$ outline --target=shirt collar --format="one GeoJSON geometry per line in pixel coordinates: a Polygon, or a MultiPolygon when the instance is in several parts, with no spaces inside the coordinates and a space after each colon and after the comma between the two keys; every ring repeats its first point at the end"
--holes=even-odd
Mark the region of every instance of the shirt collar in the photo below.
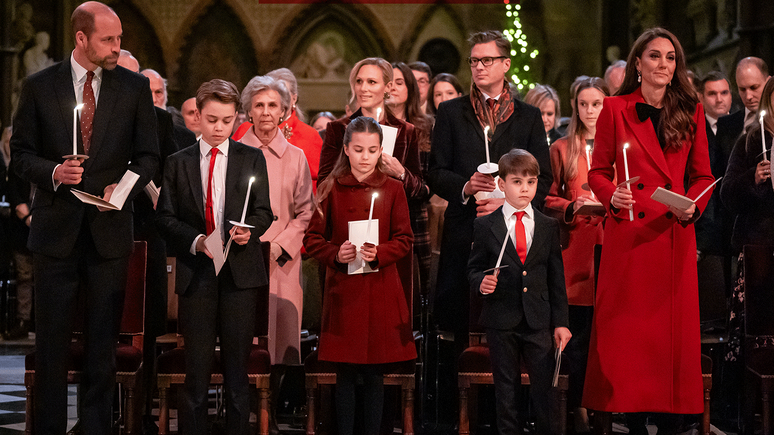
{"type": "MultiPolygon", "coordinates": [[[[202,138],[199,142],[200,154],[201,158],[205,158],[213,147],[209,144],[202,138]]],[[[229,139],[226,139],[225,141],[215,147],[225,156],[228,157],[229,145],[229,139]]]]}
{"type": "MultiPolygon", "coordinates": [[[[85,77],[88,71],[88,70],[79,64],[74,58],[74,50],[71,54],[71,68],[76,82],[79,83],[85,81],[85,77]]],[[[103,70],[101,67],[97,67],[94,71],[95,78],[98,80],[101,80],[103,70]]]]}
{"type": "Polygon", "coordinates": [[[492,99],[496,101],[499,100],[500,94],[499,94],[495,96],[490,96],[484,92],[483,91],[481,92],[484,97],[484,101],[486,101],[488,99],[492,99]]]}
{"type": "Polygon", "coordinates": [[[524,209],[517,209],[514,207],[506,200],[503,205],[502,211],[504,216],[506,220],[510,218],[514,213],[520,211],[524,211],[527,217],[534,220],[534,212],[532,206],[530,202],[524,209]]]}
{"type": "Polygon", "coordinates": [[[706,119],[709,123],[712,126],[716,125],[718,121],[718,119],[713,117],[705,113],[705,117],[706,119]]]}

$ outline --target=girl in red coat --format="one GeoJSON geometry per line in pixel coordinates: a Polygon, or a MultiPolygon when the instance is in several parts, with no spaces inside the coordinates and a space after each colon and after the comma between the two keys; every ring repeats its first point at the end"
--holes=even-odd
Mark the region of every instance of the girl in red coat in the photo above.
{"type": "Polygon", "coordinates": [[[581,207],[585,204],[598,202],[586,186],[590,162],[591,146],[596,130],[597,119],[602,108],[604,98],[609,94],[607,86],[600,77],[582,77],[573,82],[573,112],[566,137],[556,141],[550,148],[553,182],[545,203],[546,214],[560,221],[563,260],[565,267],[565,280],[569,305],[569,320],[574,339],[569,342],[565,351],[570,369],[570,387],[567,401],[574,412],[576,432],[589,432],[586,409],[580,407],[585,375],[593,311],[594,281],[594,246],[602,243],[602,215],[581,207]]]}
{"type": "Polygon", "coordinates": [[[703,109],[688,78],[684,53],[675,35],[663,29],[655,28],[646,31],[634,44],[627,61],[625,80],[617,95],[606,99],[598,119],[591,170],[588,176],[589,186],[607,210],[586,379],[583,398],[584,406],[593,410],[630,413],[630,434],[646,434],[644,412],[679,414],[697,414],[703,411],[696,245],[693,223],[705,207],[711,191],[685,210],[668,207],[650,197],[660,187],[694,199],[712,183],[703,109]],[[624,184],[627,164],[629,177],[641,177],[629,186],[624,184]]]}
{"type": "Polygon", "coordinates": [[[318,205],[303,241],[307,252],[327,267],[319,353],[319,359],[337,363],[336,405],[339,434],[347,435],[353,434],[355,399],[355,386],[359,375],[364,384],[365,435],[376,435],[379,430],[384,397],[383,384],[383,364],[416,359],[409,312],[404,287],[405,277],[400,276],[396,263],[410,253],[413,239],[407,202],[402,183],[385,175],[378,167],[381,163],[381,128],[373,118],[359,117],[351,121],[345,131],[341,154],[329,177],[319,186],[318,205]],[[373,218],[378,220],[379,245],[354,246],[349,240],[348,222],[368,219],[373,192],[379,193],[373,208],[373,218]],[[348,263],[355,261],[358,251],[374,272],[348,275],[348,263]]]}

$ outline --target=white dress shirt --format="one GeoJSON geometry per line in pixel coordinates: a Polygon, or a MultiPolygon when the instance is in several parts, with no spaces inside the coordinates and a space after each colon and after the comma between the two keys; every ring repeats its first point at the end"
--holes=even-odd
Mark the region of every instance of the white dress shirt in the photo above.
{"type": "Polygon", "coordinates": [[[525,213],[521,220],[525,228],[526,244],[527,244],[526,251],[528,254],[531,247],[534,234],[535,224],[533,207],[529,203],[525,209],[517,209],[514,207],[506,200],[503,205],[502,210],[506,228],[511,227],[510,236],[515,247],[517,243],[515,233],[517,217],[514,214],[519,211],[524,211],[525,213]]]}
{"type": "Polygon", "coordinates": [[[711,130],[712,130],[713,134],[717,135],[717,125],[718,119],[713,117],[705,113],[705,117],[710,126],[711,130]]]}
{"type": "MultiPolygon", "coordinates": [[[[214,147],[219,150],[213,170],[212,186],[213,194],[212,198],[214,223],[222,241],[226,241],[223,222],[223,217],[225,201],[225,186],[229,148],[229,140],[227,139],[222,143],[214,147]]],[[[206,210],[207,191],[209,180],[209,170],[211,154],[214,148],[203,139],[199,140],[200,158],[200,170],[202,182],[202,191],[203,193],[202,202],[205,206],[205,214],[206,210]]],[[[201,237],[207,236],[201,233],[194,241],[191,247],[191,253],[196,255],[196,244],[201,237]]]]}
{"type": "MultiPolygon", "coordinates": [[[[75,60],[73,52],[70,57],[71,73],[76,101],[76,106],[83,103],[83,92],[86,80],[86,77],[88,70],[82,66],[75,60]]],[[[92,80],[92,87],[95,99],[95,111],[98,104],[101,85],[101,79],[103,70],[101,67],[97,67],[94,71],[94,76],[92,80]]],[[[61,183],[54,180],[54,174],[56,170],[61,164],[55,167],[52,173],[52,181],[55,192],[61,183]]]]}

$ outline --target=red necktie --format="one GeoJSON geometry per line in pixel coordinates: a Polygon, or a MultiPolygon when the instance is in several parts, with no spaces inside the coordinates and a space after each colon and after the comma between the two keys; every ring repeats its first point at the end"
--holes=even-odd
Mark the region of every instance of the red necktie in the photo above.
{"type": "Polygon", "coordinates": [[[205,209],[206,227],[207,235],[210,235],[216,228],[213,209],[213,197],[212,192],[213,188],[212,183],[214,167],[219,150],[216,148],[212,148],[210,160],[207,192],[205,209]]]}
{"type": "Polygon", "coordinates": [[[514,230],[517,243],[516,242],[517,253],[523,264],[525,263],[527,254],[527,247],[525,227],[522,221],[522,217],[525,215],[525,211],[519,211],[515,213],[517,220],[514,230]]]}
{"type": "Polygon", "coordinates": [[[96,105],[95,95],[92,86],[92,80],[94,76],[94,71],[87,71],[83,94],[83,103],[84,105],[81,112],[80,124],[84,153],[88,155],[92,133],[92,128],[96,105]]]}
{"type": "Polygon", "coordinates": [[[487,98],[487,100],[486,101],[490,111],[493,110],[494,107],[496,103],[496,100],[492,98],[487,98]]]}

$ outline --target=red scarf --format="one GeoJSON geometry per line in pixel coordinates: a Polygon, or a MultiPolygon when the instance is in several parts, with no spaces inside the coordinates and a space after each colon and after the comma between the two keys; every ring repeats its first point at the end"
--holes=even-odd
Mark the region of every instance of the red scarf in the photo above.
{"type": "Polygon", "coordinates": [[[512,103],[512,96],[510,90],[510,86],[507,81],[504,81],[503,89],[499,97],[491,109],[491,111],[486,101],[486,97],[474,83],[471,86],[470,98],[476,115],[483,129],[489,125],[489,140],[493,137],[497,125],[507,120],[514,111],[514,106],[512,103]]]}

